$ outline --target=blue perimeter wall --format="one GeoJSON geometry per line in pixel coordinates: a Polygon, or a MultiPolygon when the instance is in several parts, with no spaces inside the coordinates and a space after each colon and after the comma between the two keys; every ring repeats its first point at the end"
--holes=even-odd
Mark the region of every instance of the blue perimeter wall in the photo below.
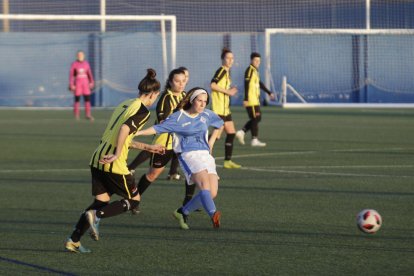
{"type": "MultiPolygon", "coordinates": [[[[0,59],[3,63],[0,67],[0,106],[68,107],[73,104],[73,96],[68,90],[69,68],[78,49],[86,49],[87,56],[94,70],[95,79],[104,81],[98,83],[93,100],[95,106],[114,106],[124,100],[135,96],[138,82],[145,74],[147,68],[151,67],[157,70],[159,79],[164,84],[167,77],[163,75],[160,38],[159,33],[118,33],[99,35],[84,33],[0,33],[0,59]],[[147,53],[159,53],[151,56],[147,53]]],[[[289,76],[289,82],[310,102],[331,102],[414,103],[414,66],[413,37],[390,52],[389,46],[393,41],[380,42],[379,50],[385,49],[388,54],[375,53],[375,49],[368,49],[374,58],[369,59],[368,72],[360,69],[355,73],[355,58],[352,52],[351,37],[337,37],[339,48],[334,50],[342,54],[336,58],[336,52],[329,53],[330,47],[321,51],[332,56],[327,62],[320,62],[318,56],[312,57],[303,46],[328,47],[318,44],[318,40],[314,40],[305,37],[290,43],[287,37],[278,42],[276,37],[272,43],[277,43],[277,50],[272,55],[272,75],[275,91],[279,90],[283,74],[289,76]],[[369,74],[367,78],[380,80],[364,86],[364,74],[369,74]],[[313,72],[304,72],[310,68],[313,72]]],[[[208,89],[212,76],[221,64],[220,55],[224,36],[230,40],[232,50],[235,55],[235,63],[231,72],[233,83],[239,88],[239,92],[232,100],[232,104],[242,104],[244,89],[244,72],[250,61],[249,56],[252,51],[260,51],[264,57],[263,34],[237,33],[231,35],[220,33],[205,33],[199,34],[182,32],[178,34],[177,66],[187,66],[191,75],[187,90],[197,85],[208,89]]],[[[359,53],[358,63],[362,69],[363,54],[359,53]]],[[[261,75],[264,81],[264,60],[262,58],[261,75]]],[[[296,102],[297,98],[291,97],[288,102],[296,102]]]]}

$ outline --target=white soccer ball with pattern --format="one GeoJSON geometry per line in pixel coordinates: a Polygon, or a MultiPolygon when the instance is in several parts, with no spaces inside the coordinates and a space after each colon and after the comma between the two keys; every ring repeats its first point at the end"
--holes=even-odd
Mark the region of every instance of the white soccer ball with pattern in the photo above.
{"type": "Polygon", "coordinates": [[[357,216],[357,225],[360,230],[365,233],[371,234],[375,233],[381,228],[382,222],[382,218],[380,214],[375,210],[371,209],[363,209],[357,216]]]}

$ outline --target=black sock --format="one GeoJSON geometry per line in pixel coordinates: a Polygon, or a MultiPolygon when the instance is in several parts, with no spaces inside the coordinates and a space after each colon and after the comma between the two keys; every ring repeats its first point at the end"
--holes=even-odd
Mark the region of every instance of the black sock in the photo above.
{"type": "Polygon", "coordinates": [[[225,160],[231,160],[233,149],[233,143],[235,136],[234,132],[233,134],[227,134],[225,142],[225,160]]]}
{"type": "Polygon", "coordinates": [[[183,201],[183,206],[185,206],[187,202],[189,202],[192,198],[194,194],[196,186],[195,184],[189,185],[187,184],[187,180],[185,183],[185,197],[183,201]]]}
{"type": "Polygon", "coordinates": [[[71,236],[72,241],[74,242],[78,242],[83,235],[89,228],[89,224],[86,219],[85,212],[89,210],[97,210],[109,204],[107,202],[103,202],[95,199],[93,203],[82,213],[79,219],[71,236]]]}
{"type": "Polygon", "coordinates": [[[116,201],[111,203],[104,207],[99,210],[97,210],[96,215],[99,218],[106,218],[118,215],[123,213],[127,211],[138,207],[139,203],[140,202],[135,200],[129,199],[121,199],[123,200],[116,201]]]}
{"type": "Polygon", "coordinates": [[[145,173],[140,179],[138,183],[138,191],[141,196],[145,191],[151,184],[153,182],[150,182],[147,178],[145,173]]]}

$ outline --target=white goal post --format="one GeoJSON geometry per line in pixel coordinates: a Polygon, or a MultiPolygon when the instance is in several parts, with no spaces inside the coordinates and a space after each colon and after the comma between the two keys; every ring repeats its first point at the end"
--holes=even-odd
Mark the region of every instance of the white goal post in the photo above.
{"type": "Polygon", "coordinates": [[[100,32],[106,32],[106,22],[111,21],[125,22],[132,21],[158,21],[160,22],[162,50],[164,76],[168,75],[169,70],[171,70],[176,67],[177,31],[176,15],[145,15],[147,16],[139,15],[106,15],[104,6],[101,10],[101,15],[63,15],[41,14],[0,14],[0,19],[7,23],[14,20],[17,21],[95,21],[100,22],[100,32]],[[167,39],[165,23],[170,22],[171,30],[170,63],[168,60],[167,39]]]}
{"type": "Polygon", "coordinates": [[[362,100],[355,102],[317,102],[307,101],[303,93],[303,87],[311,82],[315,72],[319,70],[327,75],[336,76],[344,82],[351,80],[355,82],[346,89],[335,85],[335,80],[328,86],[320,85],[320,91],[327,91],[332,90],[336,93],[347,96],[356,90],[365,89],[368,85],[390,94],[394,93],[413,96],[414,90],[414,66],[406,64],[413,63],[414,53],[411,49],[414,41],[414,29],[366,29],[266,29],[264,38],[265,62],[265,83],[269,88],[272,84],[274,90],[280,88],[279,106],[288,107],[377,107],[414,108],[414,103],[406,103],[402,101],[381,103],[381,101],[371,102],[367,95],[362,100]],[[299,80],[301,74],[310,74],[299,88],[295,87],[296,83],[289,83],[291,79],[299,80]],[[335,61],[338,65],[337,73],[325,72],[329,69],[319,69],[324,67],[335,68],[335,61]],[[383,80],[388,77],[384,68],[391,67],[390,80],[383,80]],[[348,44],[345,52],[344,47],[339,45],[337,49],[331,50],[344,41],[348,44]],[[295,98],[295,102],[288,102],[287,97],[290,93],[295,98]],[[303,69],[297,66],[304,59],[303,69]],[[345,62],[347,66],[340,66],[341,62],[345,62]],[[342,70],[346,67],[351,72],[342,70]],[[278,72],[275,80],[275,71],[278,72]],[[313,56],[307,61],[308,56],[313,56]],[[281,61],[285,56],[289,57],[281,61]],[[289,75],[293,73],[294,77],[289,75]]]}

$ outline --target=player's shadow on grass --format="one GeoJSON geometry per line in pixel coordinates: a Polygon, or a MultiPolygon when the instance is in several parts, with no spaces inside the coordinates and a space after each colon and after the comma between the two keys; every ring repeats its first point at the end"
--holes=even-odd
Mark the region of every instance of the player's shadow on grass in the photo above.
{"type": "MultiPolygon", "coordinates": [[[[10,263],[15,265],[22,266],[22,267],[29,268],[44,272],[44,273],[60,275],[66,275],[68,276],[77,275],[72,273],[55,269],[26,262],[24,262],[14,259],[4,257],[0,256],[0,262],[10,263]]],[[[37,252],[42,251],[46,251],[44,250],[35,250],[31,249],[26,251],[33,251],[37,252]]],[[[3,249],[1,248],[0,248],[1,251],[3,249]]],[[[15,249],[10,249],[13,250],[17,250],[15,249]]]]}
{"type": "MultiPolygon", "coordinates": [[[[51,137],[56,138],[60,141],[65,141],[67,140],[73,142],[75,141],[84,142],[85,138],[88,137],[95,139],[98,137],[94,134],[88,134],[90,135],[85,134],[79,135],[79,133],[73,134],[60,134],[48,132],[46,133],[30,133],[30,137],[34,138],[45,138],[50,139],[51,137]]],[[[18,132],[9,132],[7,133],[0,133],[0,137],[13,138],[21,136],[24,133],[18,132]]],[[[36,140],[40,141],[40,139],[36,140]]]]}
{"type": "MultiPolygon", "coordinates": [[[[350,233],[317,232],[312,232],[306,231],[302,232],[296,231],[279,230],[277,229],[273,230],[256,228],[255,229],[239,228],[232,226],[222,226],[219,230],[215,230],[209,227],[191,227],[191,230],[187,231],[181,230],[175,225],[173,220],[171,225],[155,225],[152,223],[146,223],[135,225],[129,225],[113,223],[104,226],[114,234],[108,233],[108,235],[120,236],[128,238],[133,237],[126,233],[124,234],[120,234],[120,230],[126,227],[132,229],[148,229],[152,232],[159,230],[178,231],[184,234],[191,234],[197,236],[199,236],[201,232],[206,235],[216,233],[221,236],[225,234],[245,234],[257,236],[258,235],[271,235],[275,237],[286,236],[294,236],[298,237],[300,236],[312,238],[324,238],[357,239],[361,238],[360,232],[350,233]]],[[[363,235],[362,237],[374,239],[403,241],[412,240],[414,243],[414,237],[402,236],[387,236],[363,235]]],[[[397,231],[397,229],[388,229],[391,231],[397,231]]]]}
{"type": "Polygon", "coordinates": [[[353,239],[357,242],[363,239],[396,240],[407,241],[407,238],[364,236],[356,234],[313,233],[309,232],[272,231],[265,231],[233,229],[223,229],[217,230],[202,228],[191,228],[191,234],[187,231],[180,230],[175,227],[176,232],[167,235],[141,234],[138,232],[135,234],[121,234],[118,232],[106,235],[110,238],[124,239],[129,241],[135,238],[139,240],[151,240],[162,241],[185,242],[210,243],[216,243],[220,245],[227,244],[265,246],[291,246],[319,248],[338,248],[356,250],[379,250],[393,252],[397,252],[414,253],[414,248],[400,247],[390,247],[378,246],[374,247],[370,246],[340,243],[336,242],[330,242],[331,237],[340,240],[348,240],[353,239]],[[235,237],[234,233],[240,234],[251,233],[246,239],[235,237]],[[309,242],[303,241],[304,238],[309,238],[309,242]],[[265,233],[270,235],[261,236],[265,233]],[[299,235],[301,237],[299,242],[298,240],[299,235]],[[204,235],[199,235],[201,231],[204,235]],[[259,237],[254,239],[250,237],[259,237]],[[324,239],[328,240],[324,243],[324,239]]]}
{"type": "Polygon", "coordinates": [[[8,182],[6,183],[14,182],[18,182],[23,185],[24,184],[45,184],[49,183],[64,184],[71,184],[69,185],[77,184],[82,185],[89,184],[91,180],[87,179],[66,179],[58,178],[60,179],[46,178],[33,178],[29,180],[28,180],[26,176],[21,176],[21,178],[20,179],[18,175],[14,178],[5,178],[1,177],[0,182],[8,182]]]}

